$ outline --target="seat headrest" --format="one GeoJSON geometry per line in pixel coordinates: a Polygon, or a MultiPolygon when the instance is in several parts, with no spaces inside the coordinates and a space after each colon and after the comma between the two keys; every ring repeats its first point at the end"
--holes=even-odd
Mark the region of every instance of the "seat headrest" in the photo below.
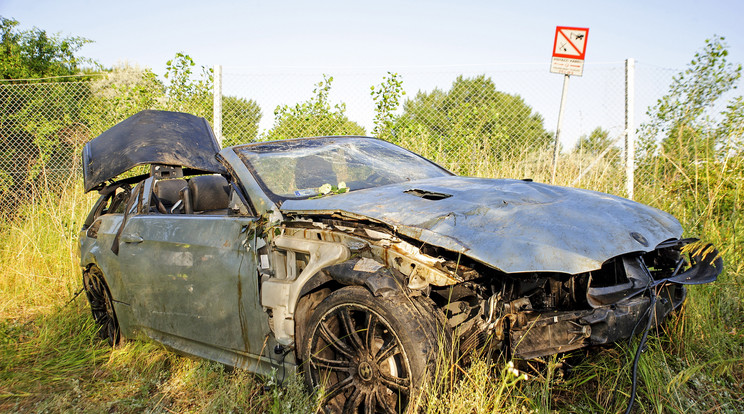
{"type": "Polygon", "coordinates": [[[189,190],[192,201],[192,207],[194,211],[202,211],[227,209],[229,205],[229,199],[230,189],[227,181],[222,175],[205,175],[191,178],[189,181],[189,190]]]}
{"type": "Polygon", "coordinates": [[[179,192],[188,185],[186,179],[168,179],[166,180],[158,180],[155,182],[153,192],[164,206],[168,208],[174,205],[179,199],[179,192]]]}

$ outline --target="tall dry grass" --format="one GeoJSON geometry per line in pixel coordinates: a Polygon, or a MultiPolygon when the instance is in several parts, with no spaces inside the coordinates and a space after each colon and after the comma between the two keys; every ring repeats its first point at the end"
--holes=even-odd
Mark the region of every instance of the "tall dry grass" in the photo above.
{"type": "MultiPolygon", "coordinates": [[[[315,396],[304,393],[299,378],[260,378],[239,370],[229,370],[217,364],[178,356],[155,344],[131,340],[113,351],[98,339],[83,296],[67,304],[81,286],[77,252],[77,234],[96,195],[84,195],[80,181],[72,177],[67,183],[41,182],[31,202],[18,211],[17,217],[0,224],[0,411],[51,412],[312,412],[317,405],[315,396]]],[[[638,185],[637,199],[670,212],[681,220],[688,233],[716,244],[724,257],[726,267],[716,284],[690,287],[687,304],[649,338],[648,348],[640,361],[637,412],[738,412],[744,410],[744,258],[744,233],[741,209],[743,178],[741,160],[733,160],[713,174],[702,163],[691,181],[680,188],[654,176],[638,185]]],[[[630,367],[638,338],[626,343],[574,352],[537,362],[516,362],[522,373],[516,374],[505,360],[477,359],[472,365],[445,365],[418,407],[422,413],[540,412],[623,412],[630,388],[630,367]]],[[[550,156],[546,153],[514,163],[497,163],[486,160],[467,170],[473,176],[531,178],[537,181],[550,181],[550,156]]],[[[622,179],[613,165],[600,163],[582,179],[578,186],[622,195],[622,179]]],[[[570,185],[585,167],[570,155],[560,156],[557,184],[570,185]]],[[[454,162],[444,167],[462,171],[462,165],[454,162]]]]}
{"type": "Polygon", "coordinates": [[[78,262],[78,233],[95,199],[95,194],[84,195],[82,184],[76,176],[62,182],[50,182],[42,179],[30,196],[30,201],[22,206],[12,218],[0,223],[0,275],[0,319],[22,319],[46,313],[70,299],[72,295],[80,286],[80,270],[78,262]]]}

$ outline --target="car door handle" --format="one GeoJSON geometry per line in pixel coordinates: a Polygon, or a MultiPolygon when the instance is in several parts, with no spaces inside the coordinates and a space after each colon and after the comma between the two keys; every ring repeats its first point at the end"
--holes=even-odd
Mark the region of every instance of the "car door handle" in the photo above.
{"type": "Polygon", "coordinates": [[[144,240],[143,239],[142,237],[136,234],[125,234],[121,236],[121,240],[125,243],[140,243],[144,240]]]}

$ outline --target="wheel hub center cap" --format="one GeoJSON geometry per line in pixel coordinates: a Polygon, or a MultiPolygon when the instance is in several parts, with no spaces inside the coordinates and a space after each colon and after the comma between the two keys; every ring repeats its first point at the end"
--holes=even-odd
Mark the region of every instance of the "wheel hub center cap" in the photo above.
{"type": "Polygon", "coordinates": [[[373,374],[372,366],[367,362],[361,362],[358,367],[358,373],[361,378],[366,381],[370,380],[372,378],[373,374]]]}

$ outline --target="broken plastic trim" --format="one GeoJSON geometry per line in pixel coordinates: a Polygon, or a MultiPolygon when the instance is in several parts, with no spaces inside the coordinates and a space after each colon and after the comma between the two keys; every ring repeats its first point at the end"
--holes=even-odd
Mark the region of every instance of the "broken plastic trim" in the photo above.
{"type": "MultiPolygon", "coordinates": [[[[587,294],[588,303],[594,308],[616,303],[634,297],[648,289],[664,283],[672,283],[684,285],[703,284],[715,281],[723,268],[723,262],[719,253],[711,243],[695,249],[690,254],[690,268],[679,274],[679,271],[684,262],[679,262],[676,269],[668,277],[660,278],[654,278],[641,256],[624,256],[620,258],[627,282],[608,286],[592,286],[593,275],[590,279],[587,294]]],[[[686,245],[698,240],[695,239],[683,239],[659,244],[656,250],[665,249],[681,249],[686,245]]]]}

